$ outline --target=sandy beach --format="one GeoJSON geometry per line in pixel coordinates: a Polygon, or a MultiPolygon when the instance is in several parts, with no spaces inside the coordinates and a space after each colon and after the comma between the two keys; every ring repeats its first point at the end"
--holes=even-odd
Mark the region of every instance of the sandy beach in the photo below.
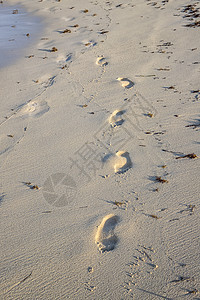
{"type": "Polygon", "coordinates": [[[20,39],[29,39],[30,44],[24,48],[12,63],[0,69],[1,108],[0,113],[0,194],[1,228],[0,299],[80,299],[109,300],[200,299],[200,220],[199,216],[200,198],[199,176],[200,172],[200,52],[200,2],[196,0],[130,0],[112,1],[98,0],[90,1],[54,0],[4,1],[0,5],[0,9],[6,4],[16,8],[18,14],[22,8],[37,19],[40,29],[34,37],[27,27],[20,39]]]}

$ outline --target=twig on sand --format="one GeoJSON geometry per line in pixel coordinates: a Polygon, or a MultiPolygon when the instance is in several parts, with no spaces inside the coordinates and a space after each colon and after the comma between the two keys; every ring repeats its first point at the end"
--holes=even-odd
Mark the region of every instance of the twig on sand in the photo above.
{"type": "Polygon", "coordinates": [[[156,175],[155,181],[162,183],[168,183],[168,180],[162,179],[161,177],[157,176],[156,175]]]}
{"type": "Polygon", "coordinates": [[[183,156],[176,157],[176,159],[184,158],[188,158],[192,159],[197,158],[197,155],[194,153],[190,153],[192,154],[188,154],[183,156]]]}
{"type": "Polygon", "coordinates": [[[178,155],[180,156],[176,157],[176,159],[185,158],[189,158],[191,159],[198,158],[198,157],[195,153],[185,154],[181,152],[177,152],[164,149],[162,149],[162,151],[174,154],[174,155],[178,155]]]}
{"type": "Polygon", "coordinates": [[[158,215],[150,214],[144,214],[147,216],[158,220],[158,219],[162,218],[157,216],[158,215]]]}
{"type": "Polygon", "coordinates": [[[39,190],[39,189],[38,185],[35,185],[30,182],[22,182],[31,189],[39,190]]]}
{"type": "Polygon", "coordinates": [[[28,275],[24,278],[18,282],[16,283],[12,286],[11,287],[7,292],[8,293],[9,292],[14,288],[22,283],[26,280],[32,275],[32,270],[29,275],[28,275]]]}
{"type": "Polygon", "coordinates": [[[185,295],[192,294],[196,294],[200,292],[196,289],[192,289],[194,290],[188,290],[188,294],[185,295]]]}
{"type": "Polygon", "coordinates": [[[192,279],[193,278],[187,277],[179,276],[179,278],[171,281],[171,283],[176,283],[184,281],[188,281],[192,279]]]}

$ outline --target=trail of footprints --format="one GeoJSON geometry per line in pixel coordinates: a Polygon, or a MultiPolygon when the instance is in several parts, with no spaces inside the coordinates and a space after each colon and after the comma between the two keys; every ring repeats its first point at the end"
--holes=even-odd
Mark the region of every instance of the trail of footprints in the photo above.
{"type": "MultiPolygon", "coordinates": [[[[126,172],[126,171],[132,167],[132,162],[128,152],[120,150],[114,155],[113,164],[114,172],[118,174],[126,172]]],[[[115,110],[110,116],[108,120],[109,123],[112,129],[122,125],[123,124],[125,120],[122,116],[127,112],[124,110],[115,110]]],[[[116,79],[119,80],[124,88],[129,89],[131,89],[134,85],[134,84],[130,79],[122,77],[120,77],[116,79]]],[[[108,64],[108,63],[103,56],[99,56],[96,61],[96,64],[100,66],[104,66],[108,64]]]]}
{"type": "MultiPolygon", "coordinates": [[[[118,237],[117,236],[114,232],[114,230],[116,226],[119,221],[119,216],[118,216],[111,214],[104,217],[100,225],[99,226],[95,236],[95,244],[96,242],[98,248],[101,253],[108,251],[114,250],[116,245],[118,241],[118,237]]],[[[129,153],[124,151],[119,151],[115,154],[114,165],[114,169],[115,173],[123,173],[128,170],[132,166],[132,162],[130,158],[129,153]]],[[[110,116],[109,121],[110,125],[114,127],[122,124],[123,123],[121,117],[121,115],[125,112],[117,110],[110,116]]]]}
{"type": "MultiPolygon", "coordinates": [[[[119,216],[111,214],[104,217],[102,221],[97,230],[95,237],[95,243],[97,244],[98,250],[102,253],[106,251],[110,251],[114,250],[116,245],[118,241],[118,236],[113,232],[116,226],[119,221],[119,216]]],[[[118,151],[114,156],[113,162],[114,173],[118,174],[126,172],[128,169],[132,167],[132,162],[128,152],[124,151],[118,151]]],[[[126,110],[115,110],[110,116],[108,120],[109,123],[112,129],[122,125],[124,121],[123,116],[126,110]]],[[[134,85],[132,81],[127,78],[117,78],[121,83],[122,87],[127,89],[131,89],[134,85]]],[[[101,56],[96,59],[96,64],[102,67],[108,64],[104,57],[101,56]]]]}
{"type": "MultiPolygon", "coordinates": [[[[123,173],[125,172],[132,167],[132,162],[130,156],[128,152],[123,150],[119,150],[113,155],[111,155],[112,165],[113,163],[114,172],[117,174],[123,173]]],[[[125,110],[115,110],[110,116],[108,120],[109,124],[110,124],[111,128],[115,128],[122,125],[124,123],[123,114],[125,114],[125,110]]]]}

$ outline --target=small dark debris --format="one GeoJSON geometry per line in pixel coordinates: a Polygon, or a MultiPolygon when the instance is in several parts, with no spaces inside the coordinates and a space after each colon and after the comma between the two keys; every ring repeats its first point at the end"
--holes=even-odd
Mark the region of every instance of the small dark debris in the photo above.
{"type": "Polygon", "coordinates": [[[63,32],[62,30],[62,33],[71,33],[71,30],[67,29],[66,28],[63,32]]]}
{"type": "Polygon", "coordinates": [[[18,9],[14,9],[16,10],[13,10],[12,14],[18,14],[18,9]]]}
{"type": "Polygon", "coordinates": [[[170,71],[170,68],[159,68],[156,70],[161,71],[170,71]]]}
{"type": "Polygon", "coordinates": [[[191,22],[183,26],[193,28],[197,27],[200,27],[200,20],[193,21],[196,19],[200,17],[200,11],[199,7],[197,7],[198,2],[195,2],[197,3],[187,5],[185,6],[184,7],[181,11],[183,14],[183,18],[186,18],[191,22]]]}
{"type": "Polygon", "coordinates": [[[162,44],[157,46],[164,47],[162,46],[166,47],[171,46],[174,44],[170,42],[165,42],[162,44]]]}
{"type": "Polygon", "coordinates": [[[62,69],[66,69],[68,67],[66,63],[65,65],[60,68],[62,69]]]}
{"type": "Polygon", "coordinates": [[[168,180],[162,179],[161,177],[157,176],[156,175],[155,181],[162,183],[168,183],[168,180]]]}
{"type": "Polygon", "coordinates": [[[182,214],[184,212],[189,212],[191,216],[193,213],[194,215],[194,209],[197,207],[194,205],[190,204],[185,206],[187,207],[179,212],[180,213],[182,214]]]}
{"type": "Polygon", "coordinates": [[[105,34],[109,32],[110,31],[105,31],[107,30],[99,32],[99,34],[105,34]]]}
{"type": "Polygon", "coordinates": [[[34,185],[30,182],[25,182],[23,183],[31,189],[39,190],[39,189],[38,185],[34,185]]]}
{"type": "Polygon", "coordinates": [[[153,214],[148,214],[149,217],[156,219],[160,219],[161,218],[153,214]]]}
{"type": "Polygon", "coordinates": [[[179,219],[180,218],[176,218],[169,220],[169,222],[178,221],[179,219]]]}
{"type": "Polygon", "coordinates": [[[197,294],[199,291],[196,289],[192,289],[194,290],[188,290],[188,294],[197,294]]]}
{"type": "Polygon", "coordinates": [[[173,282],[176,283],[184,281],[188,281],[192,279],[189,277],[187,277],[179,276],[179,278],[171,281],[172,284],[173,282]]]}
{"type": "Polygon", "coordinates": [[[196,27],[200,27],[200,21],[195,21],[195,22],[185,25],[185,27],[191,27],[195,28],[196,27]]]}
{"type": "Polygon", "coordinates": [[[53,48],[49,51],[52,52],[57,52],[59,50],[55,47],[51,47],[53,48]]]}
{"type": "Polygon", "coordinates": [[[125,203],[116,201],[115,200],[114,204],[119,207],[123,206],[125,203]]]}
{"type": "Polygon", "coordinates": [[[176,157],[176,159],[184,158],[188,158],[193,159],[197,158],[197,155],[194,153],[190,153],[192,154],[188,154],[183,156],[176,157]]]}
{"type": "Polygon", "coordinates": [[[200,121],[195,124],[191,124],[184,126],[186,127],[190,127],[194,129],[198,128],[199,126],[200,128],[200,121]]]}
{"type": "Polygon", "coordinates": [[[170,87],[166,87],[166,89],[175,89],[175,87],[173,86],[168,86],[170,87]]]}

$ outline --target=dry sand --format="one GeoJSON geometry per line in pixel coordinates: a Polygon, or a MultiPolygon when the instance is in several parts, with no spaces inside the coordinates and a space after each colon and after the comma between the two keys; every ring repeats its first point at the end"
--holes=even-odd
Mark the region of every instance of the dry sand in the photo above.
{"type": "MultiPolygon", "coordinates": [[[[0,299],[186,299],[200,299],[199,228],[199,163],[200,149],[199,129],[200,123],[199,102],[200,94],[199,69],[200,59],[199,18],[200,8],[199,1],[188,0],[150,1],[146,0],[96,1],[53,0],[45,1],[23,0],[19,3],[44,20],[44,28],[37,39],[15,63],[2,69],[0,82],[1,98],[0,125],[1,274],[0,299]]],[[[16,6],[19,1],[11,0],[6,2],[16,6]]]]}

